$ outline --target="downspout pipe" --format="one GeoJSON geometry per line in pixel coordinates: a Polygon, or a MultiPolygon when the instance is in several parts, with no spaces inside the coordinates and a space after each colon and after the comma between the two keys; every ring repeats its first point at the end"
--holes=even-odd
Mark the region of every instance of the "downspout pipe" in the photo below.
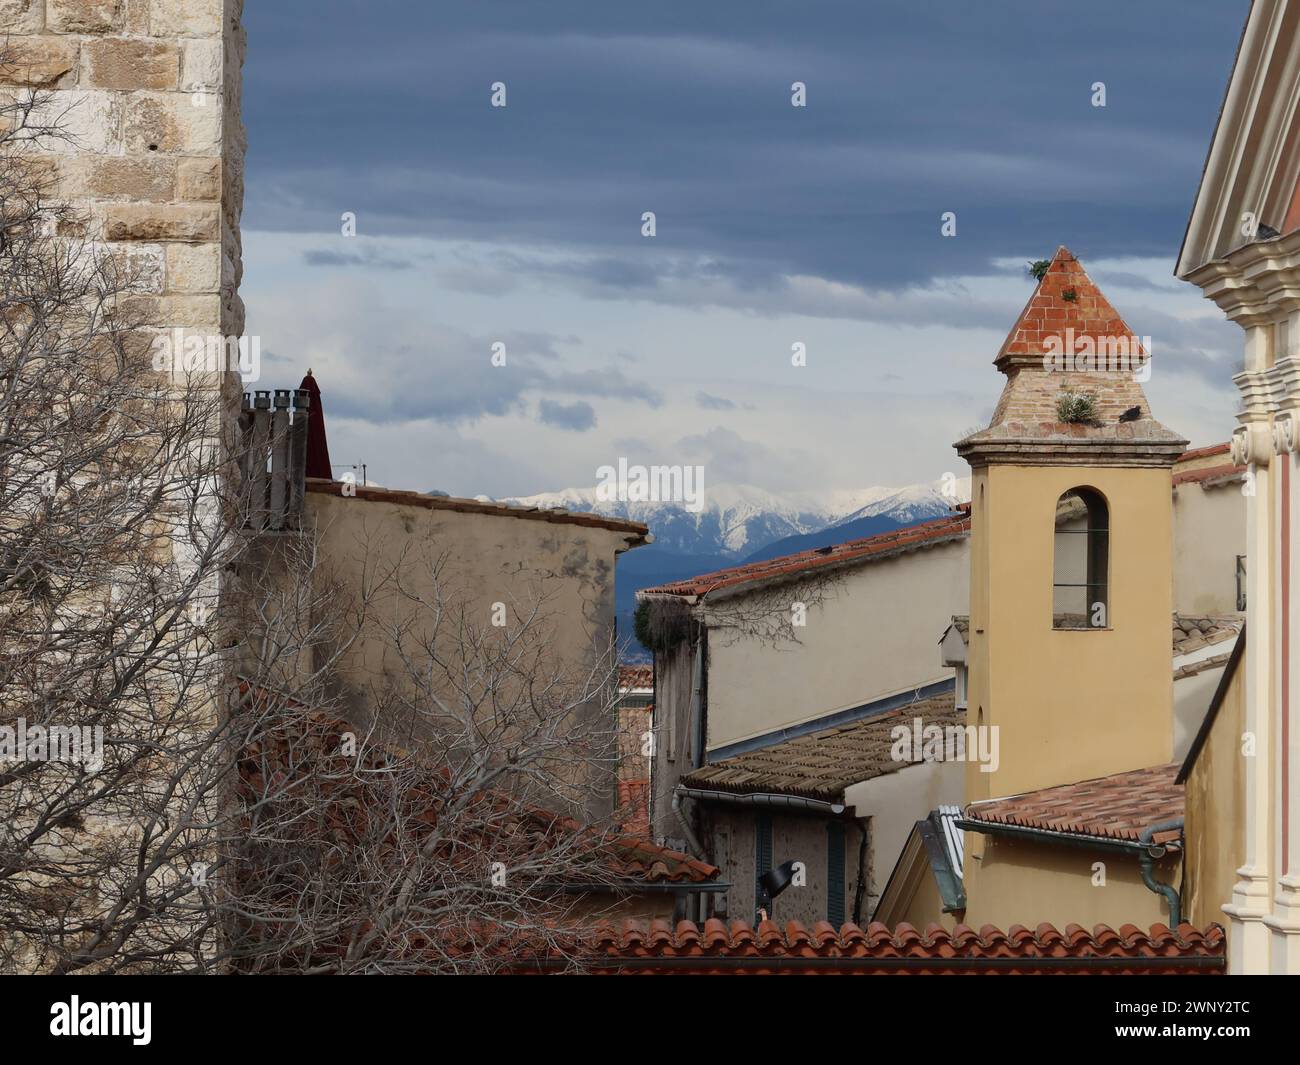
{"type": "Polygon", "coordinates": [[[671,803],[672,810],[683,830],[688,843],[693,854],[702,861],[705,857],[705,853],[681,805],[681,799],[691,794],[679,784],[673,791],[671,803]]]}
{"type": "Polygon", "coordinates": [[[1181,833],[1184,827],[1184,818],[1178,818],[1161,822],[1144,828],[1138,837],[1143,846],[1139,854],[1139,865],[1143,882],[1152,891],[1163,896],[1166,900],[1170,910],[1170,926],[1176,929],[1181,922],[1181,901],[1178,891],[1172,886],[1158,881],[1154,874],[1154,861],[1166,855],[1168,846],[1154,844],[1153,838],[1155,834],[1176,829],[1181,833]]]}

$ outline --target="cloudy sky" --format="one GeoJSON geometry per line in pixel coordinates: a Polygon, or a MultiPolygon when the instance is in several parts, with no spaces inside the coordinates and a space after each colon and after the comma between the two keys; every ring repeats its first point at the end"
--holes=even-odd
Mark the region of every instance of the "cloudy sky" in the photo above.
{"type": "Polygon", "coordinates": [[[244,100],[249,142],[244,220],[245,302],[265,355],[261,387],[292,386],[310,365],[322,386],[334,463],[367,463],[370,479],[395,487],[502,496],[595,484],[597,466],[618,462],[704,464],[707,483],[742,482],[785,494],[904,484],[965,472],[950,443],[989,417],[1003,381],[990,362],[1033,287],[1024,265],[1068,244],[1136,332],[1153,338],[1153,411],[1197,445],[1225,440],[1232,428],[1239,335],[1195,289],[1171,277],[1248,0],[1115,2],[863,0],[658,0],[654,5],[558,0],[280,0],[248,5],[244,100]],[[956,212],[956,237],[941,236],[941,215],[956,212]],[[806,107],[791,106],[793,82],[806,83],[806,107]],[[807,365],[791,366],[794,343],[806,345],[807,365]],[[641,235],[645,211],[655,212],[656,235],[641,235]],[[504,83],[506,107],[491,106],[495,82],[504,83]],[[1105,83],[1105,107],[1093,106],[1095,82],[1105,83]]]}

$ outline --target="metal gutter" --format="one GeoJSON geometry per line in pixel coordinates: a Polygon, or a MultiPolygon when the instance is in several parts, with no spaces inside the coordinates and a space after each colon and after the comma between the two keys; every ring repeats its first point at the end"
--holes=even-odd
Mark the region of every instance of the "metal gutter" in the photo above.
{"type": "Polygon", "coordinates": [[[777,793],[741,793],[691,788],[680,784],[674,791],[674,809],[680,797],[700,801],[770,808],[799,810],[837,817],[853,817],[852,809],[841,803],[833,803],[823,800],[777,793]]]}
{"type": "MultiPolygon", "coordinates": [[[[1125,840],[1045,829],[1040,829],[960,818],[953,822],[959,828],[984,834],[1002,834],[1015,837],[1062,844],[1087,849],[1107,849],[1129,852],[1137,854],[1144,853],[1150,845],[1137,841],[1125,840]]],[[[1167,844],[1163,849],[1169,849],[1167,844]]]]}

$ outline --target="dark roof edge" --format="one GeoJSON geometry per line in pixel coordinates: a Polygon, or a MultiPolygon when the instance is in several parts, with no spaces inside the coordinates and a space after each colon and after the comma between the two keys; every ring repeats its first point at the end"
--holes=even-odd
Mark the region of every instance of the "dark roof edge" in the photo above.
{"type": "Polygon", "coordinates": [[[1211,730],[1234,677],[1245,648],[1247,635],[1244,621],[1232,651],[1206,713],[1175,779],[1176,784],[1184,784],[1190,774],[1211,730]]]}
{"type": "Polygon", "coordinates": [[[745,740],[738,741],[706,752],[705,765],[711,765],[729,758],[774,746],[787,741],[870,717],[881,716],[889,712],[903,708],[912,703],[935,697],[955,690],[955,677],[928,684],[877,700],[745,740]]]}

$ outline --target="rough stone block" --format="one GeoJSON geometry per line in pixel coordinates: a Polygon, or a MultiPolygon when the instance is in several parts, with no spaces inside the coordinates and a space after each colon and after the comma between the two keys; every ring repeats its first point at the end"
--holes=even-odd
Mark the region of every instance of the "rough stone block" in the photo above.
{"type": "Polygon", "coordinates": [[[84,86],[124,90],[167,90],[177,88],[180,72],[180,48],[175,44],[127,39],[107,39],[87,41],[83,52],[84,86]]]}
{"type": "Polygon", "coordinates": [[[199,95],[175,93],[143,93],[131,98],[127,105],[124,123],[124,141],[128,154],[141,154],[154,151],[186,155],[216,156],[221,152],[221,109],[213,104],[215,97],[210,97],[207,106],[196,106],[199,95]]]}
{"type": "Polygon", "coordinates": [[[37,37],[12,36],[0,42],[6,50],[9,61],[0,70],[0,84],[46,87],[53,86],[76,67],[78,53],[77,42],[69,39],[45,36],[37,37]]]}
{"type": "Polygon", "coordinates": [[[0,0],[0,32],[13,33],[33,33],[41,31],[44,24],[44,12],[41,0],[0,0]]]}
{"type": "Polygon", "coordinates": [[[113,204],[104,208],[105,239],[112,241],[132,240],[151,241],[179,240],[184,241],[215,241],[220,233],[219,210],[217,204],[177,205],[149,204],[113,204]]]}
{"type": "Polygon", "coordinates": [[[176,194],[176,160],[159,157],[105,157],[91,160],[84,194],[99,199],[127,199],[139,201],[172,201],[176,194]]]}
{"type": "Polygon", "coordinates": [[[220,36],[223,26],[223,0],[152,0],[149,23],[150,31],[154,36],[194,36],[220,36]]]}
{"type": "Polygon", "coordinates": [[[188,158],[180,161],[178,171],[178,198],[189,201],[219,200],[221,195],[221,161],[217,158],[188,158]]]}
{"type": "Polygon", "coordinates": [[[123,18],[123,0],[46,0],[46,27],[56,33],[96,34],[113,32],[121,27],[123,18]]]}
{"type": "Polygon", "coordinates": [[[201,292],[216,292],[220,289],[222,256],[220,246],[215,243],[203,244],[170,244],[166,246],[166,287],[168,291],[188,293],[201,292]]]}

